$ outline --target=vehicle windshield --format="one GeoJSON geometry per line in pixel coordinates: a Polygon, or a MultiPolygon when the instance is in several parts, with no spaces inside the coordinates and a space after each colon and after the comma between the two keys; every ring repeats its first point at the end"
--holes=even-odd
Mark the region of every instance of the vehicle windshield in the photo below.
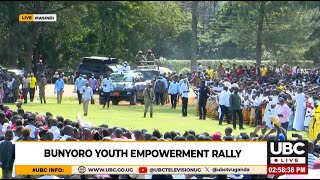
{"type": "Polygon", "coordinates": [[[154,76],[158,77],[159,76],[159,72],[157,71],[138,71],[141,72],[143,74],[144,78],[144,79],[149,80],[153,80],[154,76]]]}
{"type": "Polygon", "coordinates": [[[133,74],[123,73],[125,74],[111,74],[111,78],[113,82],[133,82],[133,74]]]}

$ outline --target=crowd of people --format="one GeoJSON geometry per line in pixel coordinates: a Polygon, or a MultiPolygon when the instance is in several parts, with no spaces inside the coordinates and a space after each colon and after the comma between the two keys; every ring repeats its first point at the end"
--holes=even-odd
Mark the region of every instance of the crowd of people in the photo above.
{"type": "MultiPolygon", "coordinates": [[[[20,106],[11,109],[7,106],[0,105],[0,122],[0,160],[2,163],[2,168],[3,178],[11,178],[13,166],[15,158],[14,153],[14,144],[18,141],[79,141],[83,140],[90,141],[136,140],[141,141],[236,141],[241,140],[252,141],[281,140],[292,139],[287,136],[286,130],[280,126],[275,126],[271,129],[258,125],[255,130],[249,133],[243,132],[239,134],[235,134],[232,128],[227,127],[224,132],[196,132],[193,130],[188,130],[184,132],[173,131],[161,132],[156,129],[150,132],[145,129],[139,129],[131,130],[119,127],[110,127],[106,124],[102,124],[98,126],[94,126],[89,122],[84,121],[79,114],[73,120],[64,118],[63,116],[55,116],[49,112],[42,114],[25,110],[20,106]]],[[[63,176],[59,178],[69,179],[92,178],[120,179],[129,178],[133,179],[138,178],[156,178],[172,179],[175,175],[164,176],[154,175],[154,177],[150,175],[122,175],[118,176],[112,175],[95,175],[84,175],[82,176],[75,175],[71,176],[63,176]]],[[[320,161],[319,157],[320,151],[320,147],[317,143],[320,139],[320,132],[314,141],[309,141],[308,148],[308,159],[309,169],[320,169],[320,161]]],[[[267,178],[267,175],[255,175],[236,174],[232,175],[213,175],[206,178],[219,178],[240,179],[267,178]]],[[[204,177],[203,175],[180,175],[179,177],[185,178],[200,179],[204,177]]],[[[13,173],[16,179],[28,178],[31,176],[18,176],[13,173]]],[[[298,135],[297,140],[304,140],[302,136],[298,135]]],[[[268,176],[270,178],[276,178],[268,176]]]]}

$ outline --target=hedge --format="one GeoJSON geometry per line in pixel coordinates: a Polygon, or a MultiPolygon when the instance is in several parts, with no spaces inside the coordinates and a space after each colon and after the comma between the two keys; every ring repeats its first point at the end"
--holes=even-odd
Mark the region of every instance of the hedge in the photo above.
{"type": "MultiPolygon", "coordinates": [[[[209,65],[215,69],[217,68],[220,62],[224,62],[224,67],[232,67],[232,64],[237,64],[237,66],[241,64],[241,65],[245,66],[245,65],[249,66],[254,64],[256,60],[248,60],[228,59],[223,59],[221,60],[197,60],[197,63],[201,63],[204,67],[210,66],[209,65]]],[[[190,70],[191,64],[191,60],[158,60],[158,62],[160,66],[168,68],[174,71],[178,72],[184,68],[189,68],[190,70]]],[[[290,63],[290,65],[299,65],[308,68],[313,68],[314,66],[313,61],[303,60],[302,61],[298,61],[294,63],[290,63]]],[[[262,61],[262,64],[274,65],[278,63],[277,62],[272,60],[268,60],[266,61],[262,61]]]]}

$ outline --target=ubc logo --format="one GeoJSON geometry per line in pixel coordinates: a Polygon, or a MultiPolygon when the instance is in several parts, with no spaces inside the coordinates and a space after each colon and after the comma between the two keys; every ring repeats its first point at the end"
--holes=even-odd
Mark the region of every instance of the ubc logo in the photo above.
{"type": "Polygon", "coordinates": [[[306,141],[268,141],[267,148],[268,155],[268,159],[267,160],[268,164],[280,163],[282,162],[286,163],[295,161],[297,163],[303,163],[303,164],[307,163],[308,155],[308,142],[306,141]]]}
{"type": "Polygon", "coordinates": [[[303,155],[306,151],[304,149],[305,145],[306,147],[305,143],[301,142],[291,143],[293,142],[270,142],[270,152],[274,155],[290,155],[294,154],[299,155],[303,155]],[[276,147],[277,145],[277,149],[276,147]]]}

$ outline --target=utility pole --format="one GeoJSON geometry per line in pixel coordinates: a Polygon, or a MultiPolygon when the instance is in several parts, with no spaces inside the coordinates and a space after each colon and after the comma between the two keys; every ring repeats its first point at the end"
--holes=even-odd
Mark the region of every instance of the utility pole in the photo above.
{"type": "Polygon", "coordinates": [[[197,54],[198,50],[197,35],[198,16],[198,1],[192,1],[192,27],[191,44],[191,69],[192,71],[197,69],[197,54]]]}

